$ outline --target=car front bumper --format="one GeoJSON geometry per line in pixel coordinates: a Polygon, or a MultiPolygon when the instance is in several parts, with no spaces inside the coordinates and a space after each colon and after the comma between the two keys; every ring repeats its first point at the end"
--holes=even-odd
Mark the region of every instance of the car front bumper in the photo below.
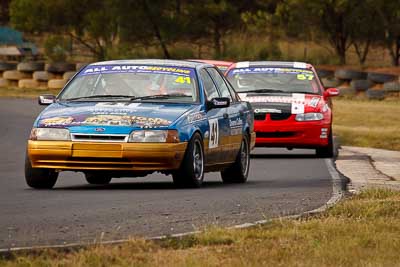
{"type": "Polygon", "coordinates": [[[187,142],[177,143],[116,143],[84,142],[58,141],[35,141],[29,140],[27,150],[30,161],[33,168],[49,168],[59,170],[107,170],[158,171],[179,169],[187,146],[187,142]]]}
{"type": "Polygon", "coordinates": [[[331,124],[321,121],[315,122],[296,122],[275,124],[263,123],[255,123],[254,129],[256,133],[256,147],[281,147],[304,148],[314,148],[328,145],[329,141],[329,136],[331,129],[331,124]]]}

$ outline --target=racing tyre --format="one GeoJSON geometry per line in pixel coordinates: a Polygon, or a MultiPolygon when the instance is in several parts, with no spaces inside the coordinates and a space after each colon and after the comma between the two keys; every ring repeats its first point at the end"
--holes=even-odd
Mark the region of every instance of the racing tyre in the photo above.
{"type": "Polygon", "coordinates": [[[98,185],[102,185],[109,184],[112,179],[112,177],[100,174],[94,173],[85,173],[85,177],[87,182],[90,184],[98,185]]]}
{"type": "Polygon", "coordinates": [[[368,79],[376,83],[383,83],[390,82],[397,79],[398,77],[398,76],[390,74],[379,73],[375,73],[372,72],[368,73],[368,79]]]}
{"type": "Polygon", "coordinates": [[[58,173],[53,170],[49,169],[41,168],[32,168],[29,158],[26,155],[25,162],[25,178],[26,182],[30,187],[38,189],[52,189],[56,182],[58,177],[58,173]]]}
{"type": "Polygon", "coordinates": [[[195,133],[189,143],[184,156],[181,166],[179,170],[173,173],[173,178],[174,184],[180,187],[186,187],[197,188],[201,187],[204,177],[204,153],[203,142],[199,134],[195,133]]]}
{"type": "Polygon", "coordinates": [[[366,79],[367,77],[367,73],[353,70],[341,69],[339,69],[335,71],[335,76],[337,79],[344,80],[359,80],[366,79]]]}
{"type": "Polygon", "coordinates": [[[330,129],[330,132],[328,138],[328,145],[326,146],[316,148],[316,156],[322,158],[330,158],[334,156],[334,145],[333,140],[332,129],[330,129]]]}
{"type": "Polygon", "coordinates": [[[250,150],[249,139],[248,135],[245,135],[242,141],[240,149],[235,161],[231,166],[221,172],[221,177],[224,183],[246,183],[249,171],[250,161],[250,150]]]}

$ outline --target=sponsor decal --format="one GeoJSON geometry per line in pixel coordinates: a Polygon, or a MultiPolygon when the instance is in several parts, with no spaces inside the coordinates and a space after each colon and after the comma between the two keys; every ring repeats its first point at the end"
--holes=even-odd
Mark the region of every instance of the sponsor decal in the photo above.
{"type": "Polygon", "coordinates": [[[164,127],[168,126],[173,122],[160,118],[155,118],[138,116],[122,115],[98,114],[91,116],[87,117],[82,120],[78,120],[72,117],[62,117],[48,118],[40,120],[39,125],[48,127],[51,126],[79,126],[83,125],[104,126],[129,126],[136,125],[143,128],[164,127]]]}
{"type": "Polygon", "coordinates": [[[218,119],[210,119],[209,122],[209,127],[210,131],[209,138],[209,147],[210,149],[215,148],[217,148],[219,144],[219,130],[218,119]]]}
{"type": "Polygon", "coordinates": [[[319,102],[320,98],[316,97],[313,97],[309,103],[309,107],[310,106],[314,108],[316,108],[319,102]]]}
{"type": "Polygon", "coordinates": [[[298,76],[298,79],[303,80],[307,79],[311,81],[314,77],[314,73],[310,70],[301,69],[293,68],[286,68],[264,67],[240,67],[242,68],[236,67],[238,68],[234,69],[228,73],[228,76],[233,76],[237,74],[269,74],[289,74],[304,75],[302,76],[298,76]],[[304,77],[306,78],[301,78],[304,77]]]}
{"type": "Polygon", "coordinates": [[[49,118],[41,120],[41,124],[42,124],[45,126],[55,126],[60,125],[58,126],[68,125],[72,124],[74,122],[74,118],[72,117],[52,117],[54,118],[49,118]]]}
{"type": "Polygon", "coordinates": [[[305,101],[305,95],[303,94],[294,94],[296,93],[292,94],[293,102],[292,101],[291,112],[293,114],[299,114],[304,113],[305,101]]]}
{"type": "Polygon", "coordinates": [[[206,119],[206,113],[202,111],[201,112],[197,112],[192,114],[189,114],[187,117],[188,122],[191,123],[204,120],[206,119]]]}
{"type": "Polygon", "coordinates": [[[324,112],[324,113],[328,111],[329,107],[328,104],[324,104],[322,108],[322,112],[324,112]]]}
{"type": "MultiPolygon", "coordinates": [[[[123,73],[146,73],[165,74],[169,74],[181,76],[194,76],[194,70],[191,68],[180,67],[166,66],[160,66],[138,65],[109,65],[97,66],[89,65],[82,71],[77,76],[82,76],[102,74],[123,73]]],[[[188,80],[182,80],[182,83],[186,82],[190,83],[190,79],[188,80]]]]}
{"type": "Polygon", "coordinates": [[[254,108],[254,113],[282,113],[282,110],[270,108],[256,108],[255,110],[254,108]]]}
{"type": "Polygon", "coordinates": [[[239,62],[236,64],[236,68],[248,68],[249,66],[249,61],[245,61],[247,62],[239,62]]]}
{"type": "Polygon", "coordinates": [[[305,69],[307,67],[306,63],[300,62],[294,62],[293,65],[294,69],[295,68],[305,69]]]}
{"type": "Polygon", "coordinates": [[[243,124],[243,122],[240,118],[236,118],[238,119],[230,120],[230,128],[242,128],[243,124]]]}
{"type": "Polygon", "coordinates": [[[219,101],[215,99],[213,99],[213,104],[216,106],[224,106],[228,104],[228,102],[226,101],[219,101]]]}
{"type": "Polygon", "coordinates": [[[321,128],[321,132],[320,137],[321,139],[325,139],[328,138],[328,128],[321,128]]]}

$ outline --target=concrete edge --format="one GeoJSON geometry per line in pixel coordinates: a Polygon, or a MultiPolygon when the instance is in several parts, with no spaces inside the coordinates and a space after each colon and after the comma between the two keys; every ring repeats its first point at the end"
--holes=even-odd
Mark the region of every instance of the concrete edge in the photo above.
{"type": "MultiPolygon", "coordinates": [[[[258,221],[250,223],[245,223],[228,227],[225,229],[243,229],[257,226],[265,224],[277,219],[296,219],[315,215],[324,211],[338,203],[344,196],[346,191],[345,188],[346,181],[344,176],[337,171],[334,164],[333,159],[325,159],[325,163],[328,169],[328,171],[332,179],[332,197],[323,205],[316,209],[298,214],[285,216],[258,221]]],[[[64,250],[76,250],[87,247],[102,245],[116,245],[128,242],[132,239],[122,239],[118,240],[102,241],[91,243],[73,243],[60,245],[16,247],[5,249],[0,249],[0,258],[4,258],[11,257],[12,254],[18,252],[26,252],[51,249],[64,250]]],[[[191,231],[189,232],[180,233],[176,234],[157,236],[146,238],[144,239],[156,241],[168,239],[168,238],[177,239],[203,232],[201,231],[191,231]]]]}

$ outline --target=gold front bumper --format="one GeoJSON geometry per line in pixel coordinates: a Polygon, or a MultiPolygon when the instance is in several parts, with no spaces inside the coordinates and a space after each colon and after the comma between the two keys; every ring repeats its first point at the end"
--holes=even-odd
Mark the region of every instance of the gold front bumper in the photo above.
{"type": "Polygon", "coordinates": [[[34,141],[28,140],[28,155],[33,168],[48,168],[62,170],[118,170],[157,171],[178,169],[182,160],[187,146],[187,142],[179,143],[108,143],[57,141],[34,141]]]}

